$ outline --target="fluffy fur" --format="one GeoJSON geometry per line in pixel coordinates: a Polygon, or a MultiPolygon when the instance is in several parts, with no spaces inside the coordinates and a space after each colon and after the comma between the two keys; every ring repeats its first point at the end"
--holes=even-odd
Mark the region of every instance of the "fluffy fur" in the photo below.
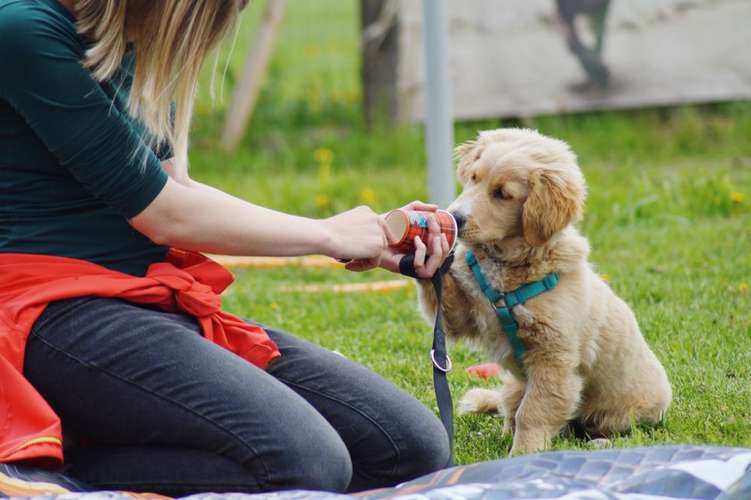
{"type": "MultiPolygon", "coordinates": [[[[588,261],[589,243],[573,226],[581,217],[586,194],[585,181],[569,145],[527,129],[503,129],[481,132],[477,139],[457,147],[458,175],[465,189],[448,210],[465,219],[454,263],[445,277],[443,308],[447,335],[474,345],[505,369],[501,376],[503,384],[499,391],[471,390],[460,401],[459,412],[499,412],[504,418],[504,431],[513,433],[512,454],[544,450],[570,420],[579,420],[591,434],[604,435],[628,430],[633,422],[656,423],[662,419],[671,401],[671,388],[664,369],[643,338],[632,311],[593,270],[588,261]],[[467,248],[472,248],[490,284],[506,292],[557,271],[561,278],[558,286],[512,309],[520,328],[518,333],[527,348],[522,367],[517,364],[493,309],[482,294],[463,258],[467,248]]],[[[434,321],[437,300],[428,280],[419,285],[419,302],[427,321],[434,321]]]]}

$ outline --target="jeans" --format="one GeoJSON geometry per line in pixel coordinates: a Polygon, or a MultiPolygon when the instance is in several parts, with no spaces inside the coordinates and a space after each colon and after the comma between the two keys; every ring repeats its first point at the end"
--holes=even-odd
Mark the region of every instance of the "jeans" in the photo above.
{"type": "Polygon", "coordinates": [[[449,451],[446,433],[436,416],[411,396],[367,369],[339,355],[291,335],[267,328],[270,337],[277,343],[283,356],[264,371],[205,339],[191,316],[163,312],[109,298],[82,298],[51,303],[34,326],[27,344],[24,375],[61,418],[66,438],[66,474],[100,489],[147,491],[175,496],[204,492],[254,492],[288,489],[305,489],[341,492],[390,486],[447,466],[449,451]]]}

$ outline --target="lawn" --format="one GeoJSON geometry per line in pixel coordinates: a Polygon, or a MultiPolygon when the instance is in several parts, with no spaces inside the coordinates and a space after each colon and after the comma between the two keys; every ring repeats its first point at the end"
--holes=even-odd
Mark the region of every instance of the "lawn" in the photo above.
{"type": "MultiPolygon", "coordinates": [[[[637,428],[615,441],[618,446],[673,443],[706,443],[751,446],[751,105],[747,101],[691,107],[540,117],[532,119],[457,124],[457,142],[472,137],[478,129],[525,125],[568,141],[577,153],[591,189],[582,230],[591,241],[596,268],[634,309],[643,333],[667,369],[675,396],[665,424],[657,428],[637,428]]],[[[257,111],[240,150],[228,155],[217,145],[224,111],[261,4],[253,5],[242,22],[224,80],[225,101],[209,99],[208,72],[195,119],[192,155],[193,176],[253,202],[318,218],[365,202],[380,212],[426,196],[422,132],[419,126],[365,128],[359,104],[357,2],[353,0],[292,0],[257,111]]],[[[373,281],[397,278],[383,271],[355,275],[342,270],[293,268],[237,271],[237,281],[224,300],[229,309],[298,334],[367,365],[435,409],[428,352],[432,329],[418,317],[413,287],[387,293],[348,294],[283,292],[284,288],[298,284],[373,281]]],[[[501,420],[483,415],[456,418],[456,456],[462,464],[506,455],[511,440],[500,437],[501,420]]],[[[457,344],[451,347],[456,369],[449,375],[455,398],[471,387],[496,384],[468,378],[463,369],[485,359],[457,344]]],[[[581,448],[586,443],[559,437],[555,448],[581,448]]],[[[224,68],[229,50],[223,51],[218,66],[224,68]]]]}

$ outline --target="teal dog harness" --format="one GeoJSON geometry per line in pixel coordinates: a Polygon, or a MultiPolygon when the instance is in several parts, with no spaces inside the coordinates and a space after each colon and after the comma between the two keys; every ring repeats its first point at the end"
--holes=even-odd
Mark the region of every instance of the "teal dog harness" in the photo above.
{"type": "Polygon", "coordinates": [[[503,292],[491,286],[484,275],[476,258],[472,251],[466,250],[465,259],[483,293],[490,302],[495,311],[504,332],[512,348],[514,357],[520,365],[526,349],[518,335],[519,326],[515,319],[511,308],[554,288],[560,280],[558,273],[554,272],[550,273],[541,280],[526,284],[510,292],[503,292]]]}

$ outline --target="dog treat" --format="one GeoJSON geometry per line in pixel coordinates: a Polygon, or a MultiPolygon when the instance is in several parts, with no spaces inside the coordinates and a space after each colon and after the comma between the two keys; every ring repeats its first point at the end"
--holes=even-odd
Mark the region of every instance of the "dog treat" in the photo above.
{"type": "MultiPolygon", "coordinates": [[[[414,240],[417,235],[428,245],[428,216],[431,212],[396,209],[386,214],[386,224],[397,242],[391,246],[398,251],[409,254],[415,252],[414,240]]],[[[441,231],[446,237],[449,245],[452,250],[456,242],[458,230],[456,221],[450,213],[444,210],[439,210],[435,212],[441,231]]]]}

